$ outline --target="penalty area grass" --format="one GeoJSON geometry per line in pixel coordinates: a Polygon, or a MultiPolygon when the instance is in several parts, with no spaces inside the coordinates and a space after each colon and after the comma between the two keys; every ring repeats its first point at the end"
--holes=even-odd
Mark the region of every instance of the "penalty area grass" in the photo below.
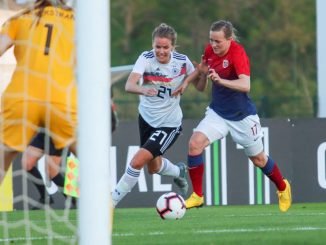
{"type": "Polygon", "coordinates": [[[112,240],[114,244],[184,244],[188,245],[193,244],[237,244],[264,245],[287,244],[291,245],[310,244],[326,244],[326,203],[303,203],[299,204],[293,204],[289,211],[285,213],[280,212],[277,205],[226,206],[219,206],[198,208],[187,210],[185,216],[180,220],[161,220],[157,214],[155,209],[116,209],[114,217],[113,234],[112,240]]]}

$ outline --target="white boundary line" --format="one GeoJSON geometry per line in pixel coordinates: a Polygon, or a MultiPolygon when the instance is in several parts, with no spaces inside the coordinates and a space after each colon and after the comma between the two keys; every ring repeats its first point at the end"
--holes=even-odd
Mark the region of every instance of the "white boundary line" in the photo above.
{"type": "MultiPolygon", "coordinates": [[[[192,233],[195,234],[222,233],[242,233],[265,232],[280,232],[278,231],[286,232],[309,231],[313,231],[326,230],[326,227],[301,226],[297,227],[287,228],[261,228],[241,229],[243,228],[237,229],[223,229],[201,230],[193,230],[192,233]]],[[[155,236],[168,235],[172,233],[160,232],[150,232],[148,233],[143,233],[139,234],[131,233],[114,233],[111,235],[115,237],[140,236],[155,236]]],[[[32,237],[28,238],[22,237],[18,237],[6,239],[0,239],[0,242],[26,241],[29,240],[29,241],[34,240],[48,240],[49,238],[48,236],[44,236],[42,237],[32,237]]],[[[76,237],[72,236],[53,236],[53,239],[73,239],[76,237]]]]}
{"type": "Polygon", "coordinates": [[[3,242],[10,242],[25,241],[29,241],[44,240],[48,240],[50,238],[55,239],[59,239],[64,240],[68,242],[67,239],[76,240],[77,238],[77,236],[44,236],[33,236],[28,238],[24,237],[20,237],[8,238],[4,239],[0,238],[0,243],[3,242]]]}
{"type": "MultiPolygon", "coordinates": [[[[282,231],[282,232],[286,231],[290,232],[305,231],[311,231],[326,230],[326,227],[314,227],[309,226],[305,227],[296,227],[284,229],[285,228],[260,228],[254,229],[256,228],[248,229],[224,229],[204,230],[192,230],[193,234],[198,234],[217,233],[242,233],[263,232],[277,232],[282,231]]],[[[113,233],[113,236],[119,237],[126,236],[151,236],[164,235],[168,235],[172,233],[158,232],[153,232],[151,233],[144,233],[140,234],[128,233],[113,233]]]]}

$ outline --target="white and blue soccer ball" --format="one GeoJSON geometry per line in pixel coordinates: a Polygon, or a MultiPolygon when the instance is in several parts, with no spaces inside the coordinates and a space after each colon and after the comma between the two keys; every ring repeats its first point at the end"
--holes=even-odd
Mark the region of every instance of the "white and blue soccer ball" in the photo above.
{"type": "Polygon", "coordinates": [[[185,202],[183,198],[178,194],[174,192],[170,192],[164,194],[160,196],[158,200],[157,199],[156,208],[157,212],[162,219],[167,220],[178,220],[182,218],[185,214],[186,210],[185,202]]]}

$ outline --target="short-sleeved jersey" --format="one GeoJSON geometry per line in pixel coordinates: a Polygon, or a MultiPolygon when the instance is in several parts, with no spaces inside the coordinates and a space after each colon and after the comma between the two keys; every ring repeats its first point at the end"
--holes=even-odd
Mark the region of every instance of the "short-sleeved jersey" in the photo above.
{"type": "Polygon", "coordinates": [[[14,53],[17,63],[12,79],[5,92],[4,96],[18,99],[22,98],[26,101],[46,101],[52,103],[68,104],[73,105],[76,103],[76,89],[74,71],[75,60],[74,29],[74,12],[71,10],[52,7],[51,5],[43,9],[42,16],[39,20],[36,16],[36,9],[22,15],[18,15],[8,20],[2,27],[1,33],[9,36],[14,42],[14,53]]]}
{"type": "Polygon", "coordinates": [[[40,9],[23,12],[5,22],[0,32],[14,41],[14,53],[17,63],[16,67],[10,82],[2,95],[0,119],[1,128],[0,133],[0,141],[9,147],[18,151],[23,151],[37,131],[37,127],[46,127],[50,133],[56,148],[60,149],[65,147],[74,141],[77,122],[77,90],[74,72],[75,63],[74,26],[74,12],[70,10],[49,6],[44,8],[39,19],[36,14],[40,9]]]}
{"type": "Polygon", "coordinates": [[[172,52],[170,61],[166,64],[162,64],[158,62],[155,56],[154,50],[146,51],[140,55],[135,64],[132,72],[143,75],[140,82],[141,86],[152,87],[156,88],[158,92],[157,96],[148,96],[140,95],[139,112],[145,121],[154,128],[163,127],[178,127],[181,125],[183,116],[180,104],[180,94],[176,97],[171,97],[172,92],[181,85],[185,77],[194,71],[194,67],[193,65],[187,56],[176,52],[172,52]]]}
{"type": "MultiPolygon", "coordinates": [[[[254,104],[249,97],[247,93],[236,91],[215,83],[213,81],[212,86],[212,99],[210,106],[215,112],[225,119],[235,121],[241,120],[247,116],[257,114],[255,105],[254,104]]],[[[220,57],[214,53],[214,52],[210,44],[206,46],[203,59],[205,59],[209,67],[214,69],[219,75],[223,79],[233,80],[238,79],[241,74],[250,76],[250,65],[248,57],[243,47],[238,43],[232,40],[228,52],[224,56],[220,57]]]]}

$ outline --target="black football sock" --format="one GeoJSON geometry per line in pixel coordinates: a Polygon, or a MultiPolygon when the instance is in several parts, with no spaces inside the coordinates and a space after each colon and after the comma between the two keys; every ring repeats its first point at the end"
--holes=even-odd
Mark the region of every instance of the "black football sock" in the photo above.
{"type": "Polygon", "coordinates": [[[62,188],[64,187],[64,179],[63,177],[60,173],[58,174],[54,177],[52,179],[53,182],[58,186],[62,188]]]}
{"type": "Polygon", "coordinates": [[[45,200],[45,192],[46,192],[42,177],[39,171],[36,167],[32,167],[34,168],[27,172],[35,178],[30,178],[30,179],[37,189],[41,197],[41,199],[45,200]]]}

